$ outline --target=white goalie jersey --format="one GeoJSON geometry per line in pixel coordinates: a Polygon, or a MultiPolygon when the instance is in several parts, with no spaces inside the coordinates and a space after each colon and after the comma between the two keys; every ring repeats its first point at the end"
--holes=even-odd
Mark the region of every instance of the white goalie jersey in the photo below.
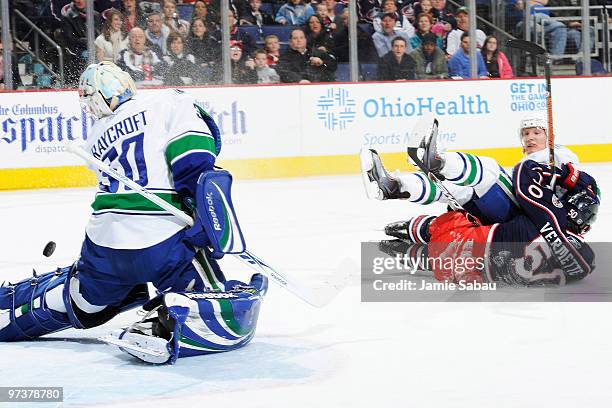
{"type": "MultiPolygon", "coordinates": [[[[155,94],[155,97],[137,95],[116,109],[112,115],[103,118],[95,123],[85,149],[95,157],[106,163],[119,172],[176,207],[181,207],[181,196],[192,195],[196,178],[203,170],[212,169],[220,146],[203,118],[206,114],[194,98],[176,90],[167,90],[155,94]]],[[[87,236],[97,245],[117,249],[136,249],[152,246],[170,237],[185,226],[177,218],[117,181],[97,170],[98,191],[92,204],[93,212],[86,229],[87,236]]]]}

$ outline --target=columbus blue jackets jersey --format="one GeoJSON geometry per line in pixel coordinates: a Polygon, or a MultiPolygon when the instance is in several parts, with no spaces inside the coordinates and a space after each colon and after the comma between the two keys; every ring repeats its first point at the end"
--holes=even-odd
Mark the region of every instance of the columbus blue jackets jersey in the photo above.
{"type": "Polygon", "coordinates": [[[509,221],[494,225],[491,230],[490,255],[493,265],[493,274],[498,274],[497,278],[504,280],[503,274],[515,275],[508,277],[523,284],[544,283],[563,283],[584,278],[593,270],[594,253],[583,239],[567,230],[567,211],[562,201],[548,187],[550,180],[550,168],[532,160],[524,160],[515,167],[513,175],[513,190],[523,212],[509,221]]]}

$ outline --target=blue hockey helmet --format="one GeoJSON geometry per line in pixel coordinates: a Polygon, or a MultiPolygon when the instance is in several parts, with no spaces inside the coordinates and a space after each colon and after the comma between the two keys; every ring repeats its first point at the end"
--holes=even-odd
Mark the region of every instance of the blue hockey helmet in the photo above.
{"type": "Polygon", "coordinates": [[[136,87],[134,81],[128,73],[122,70],[112,62],[105,61],[103,62],[89,65],[82,74],[79,81],[79,91],[81,104],[89,110],[95,117],[100,118],[111,115],[115,109],[125,102],[131,99],[136,93],[136,87]]]}
{"type": "Polygon", "coordinates": [[[580,192],[571,196],[566,202],[566,207],[568,210],[567,220],[568,218],[568,229],[573,232],[579,234],[584,234],[590,230],[591,226],[596,220],[599,207],[599,200],[588,194],[586,190],[580,192]]]}

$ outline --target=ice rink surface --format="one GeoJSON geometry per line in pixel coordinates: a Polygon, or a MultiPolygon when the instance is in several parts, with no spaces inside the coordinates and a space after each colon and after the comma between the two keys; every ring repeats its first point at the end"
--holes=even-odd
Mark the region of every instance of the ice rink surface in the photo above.
{"type": "MultiPolygon", "coordinates": [[[[443,206],[422,207],[401,201],[378,202],[366,200],[359,176],[236,182],[233,193],[236,209],[250,249],[280,270],[313,285],[331,274],[351,272],[350,285],[326,308],[314,309],[273,284],[261,310],[256,338],[245,349],[223,354],[181,359],[173,366],[151,366],[142,364],[96,339],[139,318],[133,310],[102,326],[88,331],[67,330],[33,342],[0,344],[0,386],[64,386],[64,402],[32,406],[222,407],[232,405],[247,407],[556,407],[610,407],[612,400],[612,303],[361,303],[359,286],[360,242],[381,239],[383,225],[424,212],[439,214],[443,206]]],[[[14,281],[29,275],[33,266],[39,273],[72,263],[78,254],[94,189],[67,189],[0,193],[0,280],[14,281]],[[44,260],[40,252],[49,239],[58,242],[53,257],[44,260]]],[[[612,164],[582,166],[597,179],[604,198],[597,223],[587,238],[593,241],[608,241],[612,223],[612,209],[606,188],[612,181],[612,164]]],[[[246,278],[244,267],[235,263],[222,263],[228,277],[246,278]]],[[[610,273],[610,265],[599,265],[594,273],[610,273]]]]}

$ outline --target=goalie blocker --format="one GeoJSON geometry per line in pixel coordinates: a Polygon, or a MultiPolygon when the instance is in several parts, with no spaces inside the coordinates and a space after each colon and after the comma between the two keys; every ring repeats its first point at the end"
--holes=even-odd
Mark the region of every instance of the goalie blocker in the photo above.
{"type": "Polygon", "coordinates": [[[186,238],[192,245],[202,248],[208,247],[212,250],[211,254],[213,258],[220,259],[226,254],[242,254],[246,249],[245,241],[235,213],[231,196],[232,177],[230,173],[224,170],[220,171],[210,170],[201,174],[198,180],[195,204],[190,203],[191,210],[195,212],[195,219],[193,227],[187,231],[186,238]]]}

